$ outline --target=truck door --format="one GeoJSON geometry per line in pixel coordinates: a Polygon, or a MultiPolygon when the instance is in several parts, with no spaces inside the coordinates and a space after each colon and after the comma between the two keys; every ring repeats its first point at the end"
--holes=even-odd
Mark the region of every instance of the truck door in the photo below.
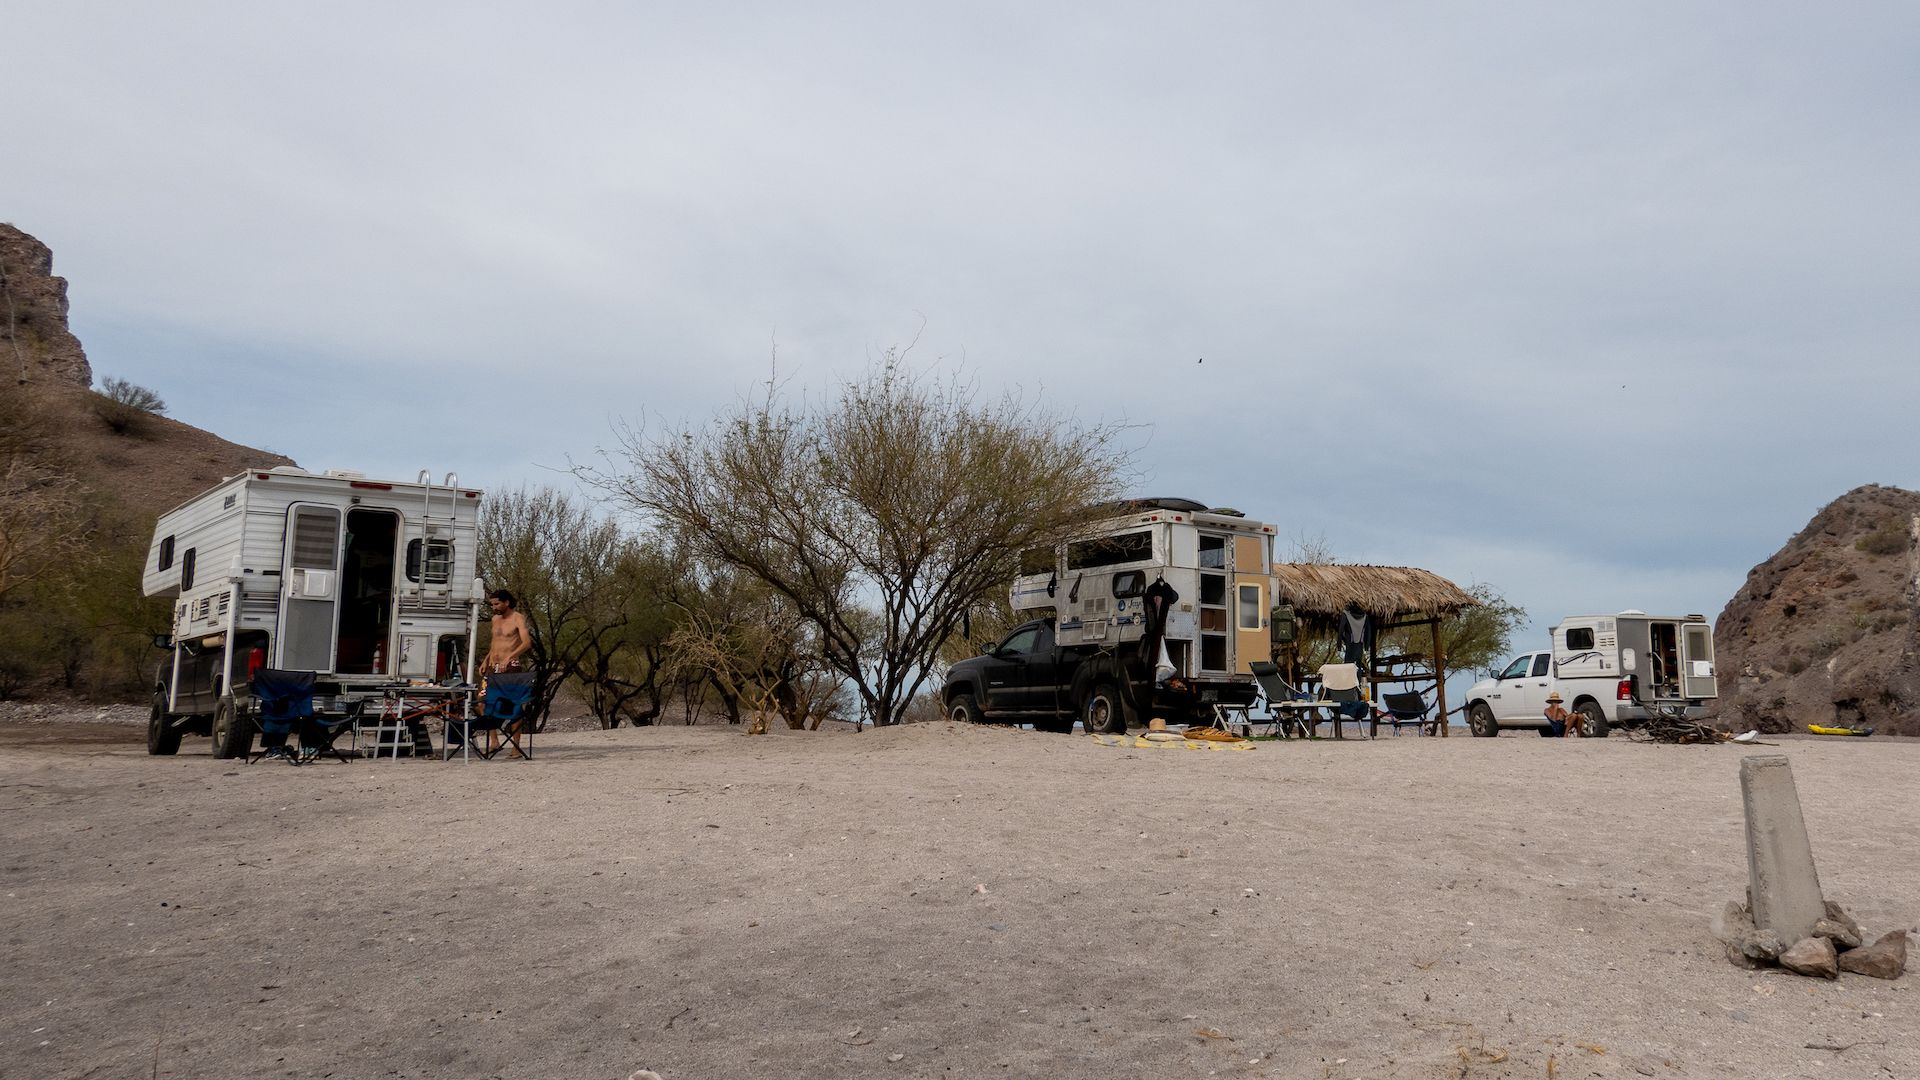
{"type": "Polygon", "coordinates": [[[1542,652],[1533,655],[1527,676],[1518,680],[1514,693],[1509,695],[1515,708],[1520,710],[1515,719],[1531,719],[1545,723],[1544,714],[1547,696],[1552,690],[1554,683],[1551,673],[1551,652],[1542,652]]]}
{"type": "Polygon", "coordinates": [[[333,672],[338,610],[341,513],[337,508],[297,503],[289,508],[284,544],[280,624],[277,637],[277,667],[301,671],[333,672]]]}
{"type": "MultiPolygon", "coordinates": [[[[1023,627],[1013,632],[989,655],[984,674],[986,701],[981,704],[986,710],[996,712],[1022,712],[1034,709],[1032,680],[1028,668],[1035,655],[1044,625],[1023,627]]],[[[1049,632],[1047,638],[1050,646],[1052,637],[1049,632]]],[[[1047,704],[1051,705],[1050,695],[1047,704]]]]}
{"type": "Polygon", "coordinates": [[[1524,696],[1523,684],[1529,679],[1534,654],[1523,654],[1512,661],[1496,678],[1495,685],[1487,694],[1489,705],[1499,720],[1512,720],[1523,716],[1524,696]]]}
{"type": "Polygon", "coordinates": [[[1705,624],[1691,623],[1683,626],[1682,643],[1683,687],[1684,697],[1696,700],[1717,697],[1717,692],[1711,627],[1705,624]]]}

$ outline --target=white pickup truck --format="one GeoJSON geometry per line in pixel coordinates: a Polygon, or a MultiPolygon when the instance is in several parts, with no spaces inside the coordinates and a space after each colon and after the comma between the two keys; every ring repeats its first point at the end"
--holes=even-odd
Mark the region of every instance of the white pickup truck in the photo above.
{"type": "Polygon", "coordinates": [[[1544,715],[1549,695],[1558,691],[1566,708],[1581,716],[1586,737],[1606,737],[1613,726],[1629,727],[1648,718],[1653,708],[1682,711],[1690,720],[1708,715],[1717,694],[1711,626],[1702,615],[1661,617],[1630,609],[1614,615],[1568,617],[1551,629],[1551,649],[1518,655],[1495,676],[1472,685],[1467,694],[1468,726],[1475,736],[1494,737],[1503,728],[1533,728],[1545,735],[1550,728],[1544,715]]]}

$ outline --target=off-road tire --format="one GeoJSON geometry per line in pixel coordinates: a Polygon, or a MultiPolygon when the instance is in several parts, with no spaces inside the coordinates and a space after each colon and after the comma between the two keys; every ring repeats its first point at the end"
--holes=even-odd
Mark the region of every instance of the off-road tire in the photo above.
{"type": "Polygon", "coordinates": [[[171,721],[167,711],[168,697],[165,693],[155,693],[153,700],[147,736],[148,754],[156,756],[169,756],[177,753],[183,734],[171,721]]]}
{"type": "Polygon", "coordinates": [[[1469,730],[1473,736],[1487,738],[1497,737],[1499,733],[1499,725],[1490,708],[1485,703],[1475,703],[1468,712],[1469,730]]]}
{"type": "Polygon", "coordinates": [[[252,749],[254,727],[249,717],[239,713],[233,699],[223,699],[217,707],[212,724],[213,756],[217,759],[245,758],[252,749]]]}
{"type": "Polygon", "coordinates": [[[1126,730],[1125,708],[1117,686],[1109,682],[1100,682],[1091,688],[1079,711],[1081,722],[1086,732],[1093,734],[1124,734],[1126,730]]]}
{"type": "Polygon", "coordinates": [[[948,703],[947,717],[954,722],[978,724],[986,721],[971,693],[961,693],[953,696],[948,703]]]}
{"type": "Polygon", "coordinates": [[[1603,708],[1593,701],[1582,701],[1573,710],[1584,718],[1583,737],[1590,738],[1607,738],[1610,732],[1610,726],[1603,708]]]}

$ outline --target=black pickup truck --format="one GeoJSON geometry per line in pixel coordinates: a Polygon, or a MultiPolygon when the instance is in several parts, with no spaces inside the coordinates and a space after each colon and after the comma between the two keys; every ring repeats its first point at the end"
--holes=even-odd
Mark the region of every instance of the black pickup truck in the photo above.
{"type": "Polygon", "coordinates": [[[1036,730],[1069,733],[1077,719],[1089,733],[1120,733],[1154,715],[1175,722],[1209,722],[1213,702],[1248,703],[1257,693],[1252,684],[1233,681],[1200,685],[1176,677],[1156,686],[1138,641],[1113,646],[1058,646],[1051,618],[1022,623],[982,655],[956,663],[948,672],[941,696],[949,719],[962,722],[1031,723],[1036,730]]]}

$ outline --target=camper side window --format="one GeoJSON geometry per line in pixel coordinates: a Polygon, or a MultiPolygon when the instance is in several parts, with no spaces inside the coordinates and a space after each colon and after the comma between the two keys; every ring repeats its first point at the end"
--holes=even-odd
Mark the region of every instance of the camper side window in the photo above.
{"type": "Polygon", "coordinates": [[[450,579],[453,560],[453,546],[450,541],[436,540],[424,542],[418,538],[408,542],[405,573],[409,581],[437,585],[446,584],[450,579]]]}
{"type": "Polygon", "coordinates": [[[1149,529],[1073,543],[1068,546],[1067,560],[1069,569],[1080,569],[1149,561],[1153,558],[1152,535],[1149,529]]]}
{"type": "Polygon", "coordinates": [[[188,548],[181,557],[180,588],[182,592],[191,589],[193,585],[196,559],[196,549],[188,548]]]}
{"type": "Polygon", "coordinates": [[[1566,630],[1566,649],[1570,651],[1588,651],[1594,649],[1594,632],[1592,628],[1586,627],[1577,627],[1566,630]]]}
{"type": "Polygon", "coordinates": [[[169,569],[173,565],[175,549],[175,536],[169,535],[160,542],[157,558],[156,569],[162,571],[169,569]]]}
{"type": "Polygon", "coordinates": [[[1021,553],[1019,561],[1019,575],[1030,576],[1054,573],[1056,569],[1055,551],[1052,547],[1028,549],[1021,553]]]}

